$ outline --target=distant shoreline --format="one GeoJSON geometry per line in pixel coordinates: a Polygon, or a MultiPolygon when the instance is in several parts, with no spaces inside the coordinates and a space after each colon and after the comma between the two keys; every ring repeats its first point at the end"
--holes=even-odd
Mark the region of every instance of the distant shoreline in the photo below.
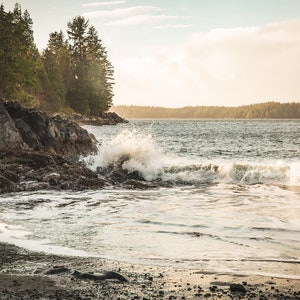
{"type": "MultiPolygon", "coordinates": [[[[157,118],[147,117],[130,117],[132,118],[127,118],[125,119],[129,121],[142,120],[147,120],[176,121],[250,121],[248,122],[255,121],[300,121],[300,118],[253,118],[249,119],[245,118],[199,118],[161,118],[155,117],[157,118]]],[[[83,124],[86,125],[92,125],[90,124],[83,124]]]]}
{"type": "Polygon", "coordinates": [[[300,119],[300,103],[293,102],[289,103],[269,102],[236,107],[214,106],[188,106],[180,108],[171,108],[152,106],[140,106],[130,105],[132,106],[123,105],[113,106],[110,111],[114,112],[126,119],[196,119],[194,120],[203,119],[214,119],[218,120],[245,119],[249,120],[262,119],[300,119]]]}

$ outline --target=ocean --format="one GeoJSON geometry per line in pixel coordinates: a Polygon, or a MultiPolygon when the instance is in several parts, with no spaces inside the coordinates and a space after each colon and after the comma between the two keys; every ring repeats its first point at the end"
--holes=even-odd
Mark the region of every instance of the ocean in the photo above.
{"type": "Polygon", "coordinates": [[[239,274],[257,274],[300,279],[300,120],[132,120],[128,123],[115,126],[84,126],[88,131],[94,134],[99,143],[99,154],[81,159],[89,168],[103,172],[111,165],[123,159],[122,167],[129,172],[137,171],[147,181],[153,183],[153,187],[146,189],[128,189],[111,186],[95,191],[38,191],[0,195],[0,241],[12,243],[29,249],[50,253],[83,256],[95,256],[132,263],[166,266],[210,272],[229,272],[239,274]]]}

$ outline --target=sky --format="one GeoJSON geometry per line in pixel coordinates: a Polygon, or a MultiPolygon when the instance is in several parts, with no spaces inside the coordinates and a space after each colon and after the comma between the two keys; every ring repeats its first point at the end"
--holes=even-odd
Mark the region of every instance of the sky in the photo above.
{"type": "MultiPolygon", "coordinates": [[[[300,102],[300,0],[101,0],[54,0],[50,1],[36,0],[17,0],[23,10],[27,9],[32,17],[35,42],[41,51],[47,46],[49,33],[61,30],[66,31],[68,21],[79,15],[86,17],[96,28],[101,39],[108,52],[108,57],[115,69],[114,105],[141,105],[173,107],[195,106],[199,105],[236,106],[269,101],[290,102],[300,102]]],[[[15,0],[3,0],[6,11],[14,8],[15,0]]]]}

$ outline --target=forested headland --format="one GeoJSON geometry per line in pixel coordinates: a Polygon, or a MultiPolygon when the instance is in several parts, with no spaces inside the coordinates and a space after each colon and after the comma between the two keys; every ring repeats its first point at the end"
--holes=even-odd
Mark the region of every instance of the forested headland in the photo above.
{"type": "Polygon", "coordinates": [[[28,11],[22,12],[21,6],[17,3],[12,11],[6,11],[2,3],[0,9],[0,98],[13,99],[28,107],[34,107],[56,112],[77,112],[83,114],[94,114],[109,110],[112,104],[114,78],[113,80],[114,68],[108,59],[107,52],[94,26],[90,25],[88,20],[81,16],[74,17],[67,25],[67,31],[66,36],[61,30],[50,33],[47,47],[40,53],[34,42],[32,26],[33,22],[28,11]]]}
{"type": "Polygon", "coordinates": [[[181,108],[168,108],[162,107],[140,106],[127,106],[121,105],[112,107],[112,111],[126,118],[162,118],[166,119],[170,118],[199,119],[274,119],[296,119],[300,118],[300,103],[296,103],[294,102],[290,103],[269,102],[235,107],[213,106],[189,106],[181,108]]]}

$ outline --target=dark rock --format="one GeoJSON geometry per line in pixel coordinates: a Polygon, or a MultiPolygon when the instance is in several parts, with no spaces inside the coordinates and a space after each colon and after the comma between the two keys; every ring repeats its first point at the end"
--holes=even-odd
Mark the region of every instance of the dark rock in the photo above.
{"type": "Polygon", "coordinates": [[[51,153],[60,155],[72,160],[77,160],[79,156],[97,152],[96,142],[95,138],[77,124],[66,119],[61,118],[60,116],[50,117],[46,113],[32,109],[23,108],[18,102],[12,101],[5,101],[1,103],[0,110],[1,119],[0,124],[1,132],[5,132],[0,137],[0,148],[4,148],[3,146],[10,148],[26,148],[45,151],[51,153]]]}
{"type": "Polygon", "coordinates": [[[2,102],[0,100],[0,148],[12,147],[15,148],[25,148],[26,146],[21,136],[16,127],[14,122],[8,113],[4,106],[2,102]]]}
{"type": "Polygon", "coordinates": [[[55,189],[59,190],[64,189],[76,190],[93,189],[98,189],[103,187],[107,182],[85,166],[79,163],[69,161],[59,155],[31,150],[23,150],[9,149],[7,150],[0,150],[0,177],[0,193],[20,191],[28,191],[42,189],[55,189]],[[15,173],[11,171],[15,169],[15,173]]]}
{"type": "Polygon", "coordinates": [[[97,139],[77,124],[115,125],[113,124],[128,122],[114,113],[100,113],[96,116],[85,117],[74,114],[73,119],[77,122],[73,122],[68,118],[64,118],[58,115],[50,116],[43,112],[33,109],[23,108],[17,101],[6,101],[0,98],[0,193],[23,191],[29,191],[41,189],[69,189],[73,190],[98,189],[109,184],[116,184],[123,185],[128,188],[135,188],[144,189],[149,186],[139,172],[129,172],[122,168],[123,164],[129,157],[123,157],[115,164],[104,170],[100,170],[97,174],[78,162],[79,157],[97,152],[97,139]]]}
{"type": "Polygon", "coordinates": [[[230,284],[230,291],[233,293],[239,293],[246,294],[246,290],[244,286],[240,284],[236,284],[232,283],[234,284],[230,284]]]}
{"type": "Polygon", "coordinates": [[[79,279],[83,279],[96,280],[101,280],[114,279],[118,280],[122,282],[128,282],[128,279],[116,272],[110,271],[99,275],[88,273],[83,273],[76,270],[71,274],[74,276],[79,279]]]}
{"type": "Polygon", "coordinates": [[[77,114],[76,114],[65,116],[64,117],[72,121],[80,124],[89,125],[101,126],[106,125],[115,125],[121,123],[128,123],[128,120],[125,119],[121,117],[114,112],[98,112],[100,113],[88,116],[85,116],[77,114]]]}
{"type": "Polygon", "coordinates": [[[1,175],[0,176],[0,195],[1,193],[5,193],[16,192],[17,190],[17,185],[11,181],[7,178],[1,175]]]}
{"type": "Polygon", "coordinates": [[[113,184],[117,184],[121,183],[130,186],[145,186],[145,180],[139,172],[137,171],[130,172],[123,167],[124,163],[131,159],[129,155],[123,155],[123,156],[119,158],[117,162],[114,163],[103,169],[104,168],[97,168],[97,173],[101,174],[102,175],[106,175],[113,184]]]}
{"type": "Polygon", "coordinates": [[[10,170],[6,165],[4,165],[0,164],[0,172],[1,176],[5,177],[6,178],[15,183],[18,183],[20,180],[20,178],[18,174],[17,175],[16,170],[13,165],[10,170]]]}
{"type": "Polygon", "coordinates": [[[44,275],[54,275],[63,273],[70,272],[70,269],[63,266],[59,267],[56,267],[56,266],[52,268],[47,270],[42,273],[44,275]]]}

